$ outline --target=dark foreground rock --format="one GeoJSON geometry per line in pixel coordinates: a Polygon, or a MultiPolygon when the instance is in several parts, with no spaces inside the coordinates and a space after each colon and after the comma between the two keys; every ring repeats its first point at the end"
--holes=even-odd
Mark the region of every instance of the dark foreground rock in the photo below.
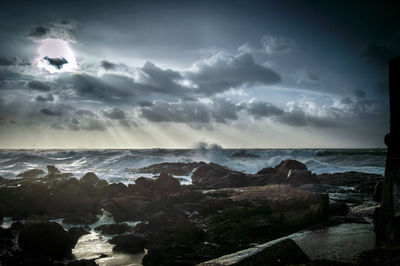
{"type": "Polygon", "coordinates": [[[21,249],[25,252],[34,255],[45,255],[50,257],[61,258],[71,254],[72,249],[75,245],[77,241],[77,238],[73,236],[63,229],[59,224],[51,222],[40,222],[38,223],[30,223],[25,226],[21,231],[18,238],[18,243],[21,249]]]}
{"type": "Polygon", "coordinates": [[[183,176],[191,174],[193,170],[205,164],[204,162],[195,162],[191,163],[165,163],[155,164],[147,167],[136,169],[133,171],[139,173],[144,173],[159,174],[163,172],[165,172],[171,175],[174,175],[183,176]]]}
{"type": "Polygon", "coordinates": [[[138,253],[142,253],[144,251],[144,247],[146,242],[144,238],[142,237],[131,234],[127,235],[122,235],[114,237],[109,241],[111,244],[115,244],[114,248],[112,249],[115,251],[120,251],[134,254],[138,253]]]}
{"type": "Polygon", "coordinates": [[[310,261],[308,257],[294,241],[290,239],[286,239],[270,247],[266,248],[260,252],[243,260],[235,265],[241,266],[262,265],[293,265],[306,263],[310,261]]]}

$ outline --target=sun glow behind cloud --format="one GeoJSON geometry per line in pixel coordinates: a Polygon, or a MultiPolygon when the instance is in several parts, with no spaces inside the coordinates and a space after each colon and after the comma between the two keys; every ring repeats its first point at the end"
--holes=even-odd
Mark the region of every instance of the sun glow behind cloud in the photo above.
{"type": "Polygon", "coordinates": [[[78,68],[77,62],[74,54],[67,41],[58,39],[46,39],[41,41],[40,40],[40,45],[38,49],[38,57],[36,60],[37,67],[46,70],[52,74],[56,73],[69,72],[75,72],[78,68]],[[68,63],[63,64],[59,69],[53,65],[48,62],[44,57],[53,58],[65,59],[68,63]]]}

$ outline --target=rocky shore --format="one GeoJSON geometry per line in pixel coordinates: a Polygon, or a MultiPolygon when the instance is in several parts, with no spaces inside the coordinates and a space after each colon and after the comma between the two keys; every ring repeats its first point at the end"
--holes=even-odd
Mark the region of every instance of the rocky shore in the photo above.
{"type": "MultiPolygon", "coordinates": [[[[241,173],[213,163],[162,163],[134,170],[138,173],[154,174],[154,178],[137,177],[135,184],[109,183],[90,172],[78,179],[67,173],[63,173],[54,166],[47,166],[47,174],[41,169],[29,169],[19,175],[20,179],[0,179],[0,221],[14,221],[10,225],[0,228],[0,265],[113,265],[101,262],[114,254],[141,254],[143,265],[195,265],[281,238],[310,227],[336,225],[344,223],[366,223],[365,218],[373,219],[373,208],[365,212],[353,210],[369,208],[364,204],[372,199],[372,194],[379,198],[379,189],[374,192],[375,185],[384,178],[380,175],[352,172],[316,175],[310,172],[303,163],[287,159],[274,167],[262,169],[255,174],[241,173]],[[87,234],[96,234],[104,238],[112,248],[112,254],[101,254],[88,260],[78,259],[73,253],[74,246],[87,234]],[[181,185],[174,175],[191,175],[192,185],[181,185]],[[98,220],[108,214],[112,222],[101,224],[98,220]]],[[[260,264],[281,265],[307,263],[315,264],[296,243],[288,239],[237,262],[240,266],[260,264]]],[[[360,259],[372,255],[364,254],[360,259]]]]}

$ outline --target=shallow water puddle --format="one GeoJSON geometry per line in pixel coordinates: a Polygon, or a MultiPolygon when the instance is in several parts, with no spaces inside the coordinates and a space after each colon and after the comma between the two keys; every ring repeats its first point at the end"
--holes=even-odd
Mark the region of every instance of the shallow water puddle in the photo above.
{"type": "Polygon", "coordinates": [[[362,224],[349,223],[331,227],[321,230],[310,232],[301,236],[291,237],[312,260],[325,259],[343,262],[350,262],[353,256],[363,251],[373,249],[375,246],[375,236],[373,224],[362,224]]]}
{"type": "Polygon", "coordinates": [[[76,260],[85,259],[96,259],[95,262],[101,266],[116,265],[140,265],[145,253],[135,254],[134,255],[130,254],[113,252],[112,250],[114,245],[108,243],[106,238],[93,230],[90,233],[90,234],[82,236],[78,241],[72,252],[76,260]]]}

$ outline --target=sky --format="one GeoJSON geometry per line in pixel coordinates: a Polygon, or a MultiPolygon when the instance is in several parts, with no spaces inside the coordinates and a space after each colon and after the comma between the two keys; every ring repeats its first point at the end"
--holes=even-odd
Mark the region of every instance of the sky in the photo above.
{"type": "Polygon", "coordinates": [[[387,59],[400,55],[400,5],[393,1],[221,1],[71,1],[6,1],[0,3],[0,148],[87,148],[196,148],[200,143],[217,144],[225,148],[367,148],[384,147],[383,138],[389,130],[389,112],[387,59]]]}

